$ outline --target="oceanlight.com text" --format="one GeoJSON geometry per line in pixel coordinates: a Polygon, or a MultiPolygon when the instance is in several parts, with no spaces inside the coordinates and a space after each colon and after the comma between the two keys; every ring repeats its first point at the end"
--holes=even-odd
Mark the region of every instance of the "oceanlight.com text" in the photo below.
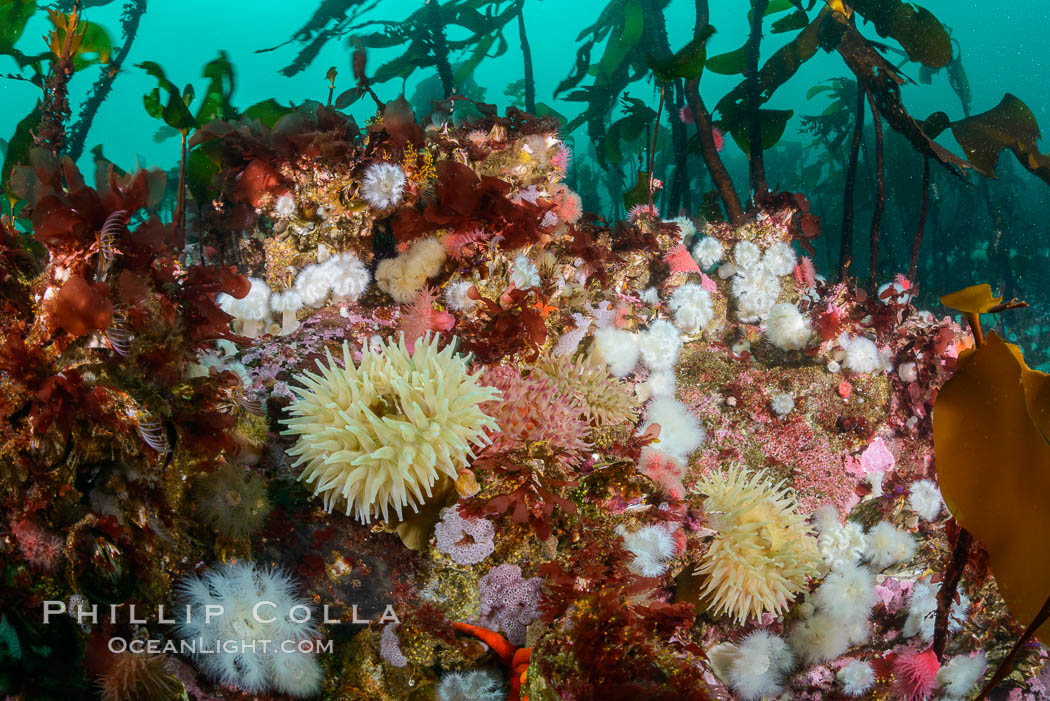
{"type": "Polygon", "coordinates": [[[200,655],[223,653],[232,655],[250,653],[268,654],[272,652],[291,653],[333,653],[333,641],[308,639],[275,641],[266,639],[258,640],[206,640],[202,638],[164,641],[152,639],[146,640],[115,637],[109,640],[108,645],[110,652],[117,654],[127,652],[134,654],[167,654],[200,655]]]}

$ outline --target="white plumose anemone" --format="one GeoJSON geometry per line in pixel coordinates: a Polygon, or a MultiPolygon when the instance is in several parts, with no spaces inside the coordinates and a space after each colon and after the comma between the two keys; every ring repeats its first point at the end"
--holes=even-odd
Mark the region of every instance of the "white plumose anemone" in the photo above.
{"type": "Polygon", "coordinates": [[[757,263],[754,268],[737,270],[732,282],[732,292],[735,298],[738,316],[743,323],[755,323],[766,318],[776,303],[781,291],[781,287],[779,279],[763,265],[757,263]]]}
{"type": "Polygon", "coordinates": [[[694,258],[702,269],[709,269],[714,265],[722,261],[724,257],[724,249],[721,243],[715,238],[708,236],[703,236],[694,247],[692,252],[694,258]]]}
{"type": "Polygon", "coordinates": [[[300,296],[303,303],[316,308],[322,306],[327,298],[331,288],[332,276],[330,270],[324,263],[307,265],[298,274],[294,283],[294,289],[300,296]]]}
{"type": "Polygon", "coordinates": [[[673,369],[683,342],[678,330],[671,322],[664,319],[657,319],[644,331],[638,335],[638,346],[642,363],[652,371],[661,371],[673,369]]]}
{"type": "Polygon", "coordinates": [[[954,656],[938,673],[938,681],[940,685],[945,699],[963,699],[968,697],[971,692],[983,676],[987,666],[987,658],[983,651],[977,653],[973,656],[963,655],[954,656]]]}
{"type": "Polygon", "coordinates": [[[736,244],[733,251],[734,261],[739,268],[745,270],[751,270],[759,266],[762,260],[762,253],[760,248],[754,242],[743,240],[736,244]]]}
{"type": "Polygon", "coordinates": [[[765,630],[759,629],[750,633],[738,644],[733,652],[727,671],[728,682],[740,698],[746,701],[753,701],[760,698],[776,696],[783,691],[783,683],[787,674],[794,665],[793,653],[783,639],[765,630]]]}
{"type": "Polygon", "coordinates": [[[872,664],[861,660],[851,660],[840,669],[836,676],[843,688],[843,692],[848,696],[855,697],[861,696],[874,686],[876,677],[872,664]]]}
{"type": "Polygon", "coordinates": [[[387,209],[396,205],[401,201],[406,180],[405,175],[400,167],[391,163],[379,162],[369,166],[361,183],[360,194],[370,205],[378,209],[387,209]]]}
{"type": "Polygon", "coordinates": [[[448,284],[444,291],[444,297],[447,308],[453,311],[462,312],[471,310],[477,302],[469,296],[469,291],[473,286],[473,282],[469,280],[459,280],[448,284]]]}
{"type": "Polygon", "coordinates": [[[770,407],[776,415],[782,417],[791,412],[795,405],[792,395],[788,393],[779,393],[770,400],[770,407]]]}
{"type": "Polygon", "coordinates": [[[410,354],[402,336],[399,342],[387,341],[363,348],[361,364],[355,366],[348,346],[344,343],[342,369],[328,353],[328,365],[318,362],[320,375],[307,371],[297,378],[303,387],[293,389],[299,397],[287,408],[292,417],[281,421],[288,427],[282,434],[299,437],[288,453],[299,457],[294,466],[306,465],[298,479],[313,485],[314,495],[323,496],[325,509],[331,511],[337,503],[345,503],[345,512],[366,524],[374,517],[389,518],[391,507],[400,520],[405,506],[417,510],[440,478],[457,478],[457,470],[474,457],[473,448],[489,443],[485,430],[498,430],[496,422],[481,410],[480,404],[499,397],[499,390],[478,384],[479,373],[469,374],[465,359],[454,354],[453,344],[439,350],[437,337],[429,335],[418,341],[410,354]]]}
{"type": "Polygon", "coordinates": [[[868,568],[854,564],[842,564],[832,570],[815,592],[814,599],[823,611],[842,621],[858,618],[866,620],[876,602],[874,577],[868,568]]]}
{"type": "Polygon", "coordinates": [[[878,348],[872,340],[862,336],[850,338],[845,345],[845,357],[843,365],[849,371],[861,374],[877,372],[881,366],[881,361],[878,348]]]}
{"type": "Polygon", "coordinates": [[[221,293],[215,298],[219,308],[243,322],[242,335],[250,338],[254,338],[264,331],[265,326],[264,322],[270,318],[270,304],[271,290],[265,281],[260,278],[249,278],[251,286],[247,295],[240,299],[235,298],[225,293],[221,293]]]}
{"type": "Polygon", "coordinates": [[[696,227],[692,220],[684,216],[680,216],[670,220],[679,227],[679,234],[682,241],[688,241],[697,234],[696,227]]]}
{"type": "Polygon", "coordinates": [[[936,484],[930,480],[923,480],[914,481],[909,488],[908,505],[922,519],[928,521],[934,521],[940,513],[942,506],[942,497],[936,484]]]}
{"type": "Polygon", "coordinates": [[[618,527],[617,532],[624,540],[624,548],[635,556],[628,566],[633,573],[645,577],[658,577],[664,574],[668,568],[668,561],[674,557],[675,549],[675,541],[665,528],[657,525],[647,525],[633,532],[629,532],[622,526],[618,527]]]}
{"type": "Polygon", "coordinates": [[[872,567],[876,572],[880,571],[893,564],[910,560],[914,555],[916,548],[915,538],[909,533],[896,528],[889,521],[881,521],[869,530],[866,540],[865,557],[869,560],[872,567]]]}
{"type": "Polygon", "coordinates": [[[713,317],[713,305],[710,293],[699,284],[688,283],[676,289],[672,294],[668,304],[674,315],[674,324],[686,334],[697,334],[706,327],[713,317]]]}
{"type": "Polygon", "coordinates": [[[764,252],[762,260],[764,266],[776,275],[781,276],[789,275],[793,272],[797,259],[794,251],[789,243],[781,241],[773,244],[764,252]]]}
{"type": "MultiPolygon", "coordinates": [[[[941,586],[939,582],[931,582],[927,576],[917,580],[913,585],[908,604],[908,615],[902,629],[902,635],[906,638],[918,635],[927,642],[933,639],[936,609],[938,605],[937,597],[941,586]]],[[[962,591],[958,590],[958,599],[952,606],[949,612],[948,623],[949,632],[959,631],[964,623],[971,599],[962,591]]]]}
{"type": "Polygon", "coordinates": [[[332,293],[336,299],[356,302],[367,289],[371,281],[371,273],[361,260],[351,252],[344,252],[334,255],[323,264],[331,271],[332,293]]]}
{"type": "Polygon", "coordinates": [[[282,325],[280,335],[285,336],[289,335],[295,331],[300,326],[295,314],[303,305],[302,296],[293,289],[282,293],[276,293],[271,296],[270,303],[272,310],[282,315],[282,325]]]}
{"type": "Polygon", "coordinates": [[[644,421],[638,429],[639,435],[654,424],[659,424],[660,428],[659,438],[650,446],[683,461],[706,441],[706,433],[697,418],[686,405],[670,396],[656,396],[647,404],[644,421]]]}
{"type": "Polygon", "coordinates": [[[637,365],[639,354],[638,337],[629,331],[610,326],[594,331],[593,353],[607,364],[610,374],[618,378],[626,377],[637,365]]]}
{"type": "Polygon", "coordinates": [[[837,521],[833,524],[821,528],[818,540],[818,547],[824,559],[825,565],[830,568],[845,565],[853,565],[861,559],[864,553],[866,544],[865,537],[860,524],[851,521],[841,526],[837,521]]]}
{"type": "Polygon", "coordinates": [[[256,566],[252,561],[221,565],[200,576],[190,576],[180,582],[177,589],[187,615],[175,626],[176,633],[186,641],[202,641],[215,651],[196,655],[196,664],[208,677],[251,693],[274,690],[297,697],[307,697],[319,692],[324,672],[312,654],[298,651],[297,643],[311,639],[316,632],[311,622],[309,601],[298,596],[293,581],[281,571],[256,566]],[[247,643],[256,643],[253,650],[247,643]]]}
{"type": "Polygon", "coordinates": [[[833,659],[844,653],[849,647],[849,631],[843,621],[828,613],[821,611],[797,623],[789,635],[789,642],[798,657],[807,664],[814,664],[833,659]]]}
{"type": "Polygon", "coordinates": [[[775,346],[783,350],[799,350],[805,347],[812,333],[809,322],[801,313],[795,305],[790,303],[779,303],[772,307],[766,321],[766,337],[775,346]]]}
{"type": "Polygon", "coordinates": [[[283,218],[288,218],[295,214],[296,208],[296,203],[291,193],[286,193],[277,198],[274,208],[274,212],[276,216],[283,218]]]}

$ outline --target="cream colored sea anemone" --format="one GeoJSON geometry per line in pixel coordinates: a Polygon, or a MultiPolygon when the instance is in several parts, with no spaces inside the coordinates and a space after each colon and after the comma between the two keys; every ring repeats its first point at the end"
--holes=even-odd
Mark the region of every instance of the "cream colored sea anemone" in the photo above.
{"type": "Polygon", "coordinates": [[[553,355],[548,353],[537,359],[536,368],[550,378],[563,396],[580,409],[585,419],[598,426],[604,426],[623,423],[634,423],[637,418],[637,399],[630,385],[611,376],[603,361],[587,356],[580,356],[574,362],[566,355],[553,355]]]}
{"type": "Polygon", "coordinates": [[[805,516],[798,511],[798,504],[794,493],[781,482],[774,484],[761,472],[750,472],[743,467],[732,466],[724,473],[712,471],[699,480],[697,491],[706,495],[705,510],[716,533],[695,574],[707,578],[701,596],[709,600],[709,609],[716,615],[726,614],[740,624],[765,612],[776,615],[786,610],[791,598],[806,587],[806,577],[816,576],[821,559],[816,539],[809,531],[805,516]]]}
{"type": "Polygon", "coordinates": [[[271,509],[264,480],[237,463],[230,463],[199,479],[196,495],[196,511],[201,520],[212,527],[222,535],[238,539],[248,538],[262,526],[271,509]]]}
{"type": "Polygon", "coordinates": [[[499,430],[495,421],[481,411],[480,403],[499,398],[498,390],[478,384],[479,373],[469,374],[465,358],[455,355],[452,344],[440,351],[437,338],[429,335],[416,341],[412,354],[407,349],[402,335],[400,342],[387,341],[363,349],[360,365],[355,365],[346,342],[343,346],[343,368],[329,354],[327,366],[318,360],[320,375],[307,371],[297,378],[303,387],[294,389],[299,398],[287,408],[292,417],[281,421],[289,427],[282,434],[299,436],[289,454],[299,456],[294,466],[306,464],[299,479],[313,486],[315,496],[323,496],[326,511],[345,501],[345,510],[364,524],[380,515],[387,521],[391,506],[399,520],[404,506],[417,510],[442,475],[454,480],[458,469],[474,457],[473,448],[489,443],[484,430],[499,430]]]}

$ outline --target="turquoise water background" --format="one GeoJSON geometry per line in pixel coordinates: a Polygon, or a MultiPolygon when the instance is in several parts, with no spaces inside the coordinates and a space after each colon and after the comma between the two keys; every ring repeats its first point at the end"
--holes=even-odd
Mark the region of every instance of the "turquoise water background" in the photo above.
{"type": "MultiPolygon", "coordinates": [[[[306,70],[290,78],[278,72],[294,59],[302,45],[293,43],[271,52],[257,52],[286,42],[312,15],[319,3],[232,0],[219,4],[202,0],[151,0],[131,51],[109,97],[96,116],[81,161],[82,171],[92,173],[90,149],[100,143],[106,156],[127,170],[139,165],[172,168],[178,164],[178,139],[158,140],[158,122],[147,116],[141,97],[157,85],[136,63],[157,61],[176,84],[202,86],[201,67],[226,50],[237,72],[233,106],[243,108],[269,97],[285,104],[328,98],[327,70],[334,65],[338,70],[336,94],[353,86],[346,41],[331,40],[306,70]]],[[[922,5],[935,14],[959,43],[972,90],[974,114],[993,108],[1008,91],[1030,105],[1045,133],[1050,131],[1050,50],[1047,45],[1050,7],[1048,0],[1017,0],[1011,3],[929,0],[922,5]]],[[[1050,189],[1029,173],[1020,174],[1021,188],[1002,192],[1022,214],[1025,226],[1004,236],[1011,249],[1015,288],[1009,291],[1037,305],[1028,315],[1015,317],[1016,331],[1007,329],[1009,338],[1040,354],[1039,364],[1050,364],[1047,318],[1050,314],[1050,189]]],[[[582,106],[553,99],[554,88],[573,70],[579,32],[597,19],[606,2],[596,0],[525,0],[525,19],[535,66],[537,102],[546,103],[571,118],[582,106]]],[[[819,53],[777,92],[769,107],[796,111],[784,139],[809,143],[811,137],[798,135],[799,115],[818,114],[827,106],[827,97],[806,98],[807,90],[823,80],[850,75],[838,54],[819,53]]],[[[474,77],[486,91],[484,99],[506,108],[505,86],[524,76],[516,22],[505,27],[507,53],[483,62],[474,77]]],[[[996,280],[1002,273],[988,257],[972,256],[965,250],[948,255],[939,265],[953,273],[926,281],[928,305],[936,309],[936,296],[949,289],[930,289],[996,280]]],[[[708,46],[709,56],[737,49],[747,37],[746,0],[710,0],[711,20],[717,31],[708,46]]],[[[965,116],[943,70],[934,76],[932,85],[906,85],[901,89],[906,106],[918,119],[942,109],[954,120],[965,116]]],[[[10,138],[18,121],[32,109],[40,90],[29,83],[0,77],[0,138],[10,138]]],[[[680,48],[693,36],[694,8],[692,0],[672,0],[665,13],[672,50],[680,48]]],[[[377,8],[362,19],[402,19],[421,7],[422,0],[379,0],[377,8]]],[[[105,26],[119,43],[122,1],[86,10],[86,17],[105,26]]],[[[29,54],[43,50],[42,36],[49,28],[45,13],[38,13],[16,47],[29,54]]],[[[740,79],[706,72],[700,90],[710,107],[740,79]]],[[[99,74],[97,66],[76,74],[70,86],[74,121],[81,101],[99,74]]],[[[746,159],[730,140],[723,155],[742,193],[746,191],[746,159]]],[[[994,236],[987,222],[964,217],[953,225],[973,229],[965,235],[984,247],[994,236]]],[[[922,168],[886,172],[897,187],[919,190],[922,168]]],[[[816,260],[827,270],[828,250],[837,250],[838,221],[824,221],[826,250],[816,260]]],[[[864,266],[868,222],[858,217],[855,236],[857,266],[864,266]]],[[[764,60],[795,33],[767,34],[762,46],[764,60]]],[[[652,83],[639,82],[629,88],[631,96],[657,102],[652,83]]],[[[420,80],[435,80],[433,68],[424,68],[409,80],[404,91],[410,98],[420,80]]],[[[369,53],[369,72],[400,52],[397,48],[369,53]]],[[[381,98],[388,101],[401,92],[401,84],[393,81],[375,87],[381,98]]],[[[370,115],[370,101],[362,100],[349,110],[361,123],[370,115]]],[[[928,247],[960,233],[952,230],[929,236],[928,247]]],[[[17,69],[12,59],[0,56],[0,75],[17,69]]],[[[827,200],[841,201],[841,186],[830,182],[827,200]]],[[[938,141],[958,153],[958,146],[946,131],[938,141]]],[[[918,66],[907,64],[904,73],[918,80],[918,66]]],[[[770,185],[776,187],[782,174],[769,170],[770,185]]],[[[862,33],[876,38],[872,26],[861,24],[862,33]]],[[[858,187],[871,187],[869,172],[858,187]]],[[[1050,139],[1043,138],[1041,151],[1049,150],[1050,139]]],[[[999,168],[1014,158],[1005,153],[999,168]]],[[[579,145],[588,141],[581,127],[579,145]]],[[[586,151],[577,149],[577,159],[586,158],[586,151]]]]}
{"type": "MultiPolygon", "coordinates": [[[[254,52],[283,43],[310,18],[318,3],[230,0],[220,3],[197,0],[151,0],[130,54],[109,98],[100,110],[87,140],[87,149],[101,142],[108,157],[127,169],[136,163],[169,167],[178,155],[174,139],[158,144],[153,139],[158,124],[145,113],[141,97],[157,83],[134,65],[147,59],[160,63],[176,84],[200,83],[200,68],[221,50],[227,51],[238,73],[234,105],[244,107],[271,96],[284,103],[327,98],[326,70],[334,64],[340,71],[336,91],[351,87],[347,47],[332,40],[307,70],[291,78],[277,72],[295,56],[298,47],[291,45],[266,54],[254,52]]],[[[1032,108],[1044,129],[1050,129],[1050,49],[1047,45],[1047,30],[1050,26],[1050,1],[1035,0],[995,3],[952,0],[931,0],[922,4],[951,29],[962,48],[977,112],[994,107],[1006,90],[1015,93],[1032,108]]],[[[574,67],[577,34],[595,19],[606,3],[595,0],[526,0],[526,22],[536,69],[537,99],[571,116],[580,106],[551,100],[554,88],[574,67]]],[[[816,81],[849,73],[837,55],[819,55],[777,93],[771,107],[795,109],[797,113],[819,113],[825,105],[819,100],[807,101],[804,94],[816,81]]],[[[503,87],[523,75],[516,25],[507,26],[508,52],[482,64],[476,76],[490,102],[505,103],[503,87]]],[[[711,21],[717,30],[708,47],[711,55],[738,48],[747,34],[745,0],[711,0],[711,21]]],[[[933,85],[904,86],[905,104],[918,116],[944,109],[953,119],[962,117],[961,109],[943,74],[938,74],[933,85]]],[[[0,138],[9,138],[18,120],[31,108],[39,90],[28,83],[0,79],[0,138]]],[[[692,36],[694,9],[691,0],[673,0],[666,13],[672,48],[681,47],[692,36]]],[[[421,6],[417,0],[383,0],[367,18],[403,18],[421,6]]],[[[87,9],[86,17],[107,27],[119,42],[120,1],[103,7],[87,9]]],[[[735,78],[707,73],[700,86],[710,104],[736,83],[735,78]]],[[[47,23],[39,16],[24,34],[17,47],[27,52],[39,50],[47,23]]],[[[74,112],[98,72],[90,68],[75,76],[72,86],[74,112]]],[[[784,41],[783,36],[767,35],[762,54],[767,57],[784,41]]],[[[378,88],[382,97],[392,97],[400,88],[393,81],[378,88]]],[[[14,61],[0,56],[0,74],[14,70],[14,61]]],[[[385,54],[376,50],[369,60],[373,68],[381,63],[385,54]]],[[[363,102],[354,111],[360,119],[368,114],[363,102]]],[[[418,77],[430,77],[433,72],[424,68],[418,77]]],[[[870,27],[861,27],[868,36],[875,36],[870,27]]]]}

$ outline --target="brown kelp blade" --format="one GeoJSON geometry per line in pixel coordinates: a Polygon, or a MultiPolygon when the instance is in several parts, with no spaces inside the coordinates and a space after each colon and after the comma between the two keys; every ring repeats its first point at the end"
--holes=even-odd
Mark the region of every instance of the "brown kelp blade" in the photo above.
{"type": "MultiPolygon", "coordinates": [[[[1050,446],[1045,437],[1050,427],[1050,377],[1027,367],[1017,346],[1006,343],[992,331],[980,347],[961,353],[955,374],[938,394],[933,417],[937,472],[944,500],[957,521],[980,541],[988,551],[991,567],[1001,592],[1012,614],[1024,625],[1036,618],[1050,590],[1050,548],[1046,548],[1046,535],[1050,530],[1050,446]]],[[[1042,624],[1034,634],[1042,640],[1050,639],[1050,624],[1042,624]]]]}

